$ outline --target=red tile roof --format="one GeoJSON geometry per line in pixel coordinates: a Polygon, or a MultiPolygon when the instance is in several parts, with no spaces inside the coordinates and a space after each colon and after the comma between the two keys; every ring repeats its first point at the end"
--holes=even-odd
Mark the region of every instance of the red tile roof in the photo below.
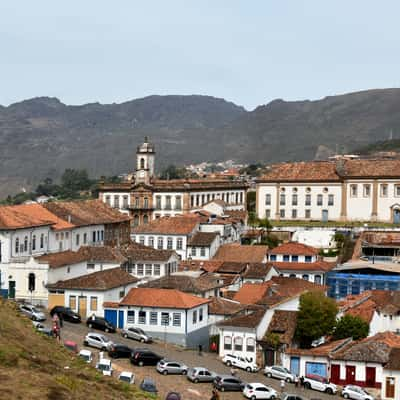
{"type": "Polygon", "coordinates": [[[218,260],[236,262],[244,262],[251,263],[264,262],[268,248],[268,246],[260,245],[242,245],[235,243],[231,244],[227,244],[220,246],[213,260],[218,260]]]}
{"type": "Polygon", "coordinates": [[[256,328],[260,323],[267,310],[263,309],[248,314],[236,316],[217,323],[218,326],[240,327],[251,328],[256,328]]]}
{"type": "Polygon", "coordinates": [[[294,337],[297,325],[297,319],[298,313],[297,311],[281,310],[275,310],[271,321],[268,326],[267,333],[273,333],[278,335],[280,340],[281,344],[291,345],[294,337]]]}
{"type": "Polygon", "coordinates": [[[190,309],[210,302],[210,299],[205,299],[182,292],[178,290],[172,289],[137,288],[133,288],[129,292],[120,302],[121,305],[148,307],[165,308],[186,309],[190,309]]]}
{"type": "Polygon", "coordinates": [[[274,267],[280,271],[306,271],[323,272],[327,272],[331,270],[335,267],[336,263],[331,263],[323,261],[318,261],[310,263],[288,262],[277,262],[273,261],[271,263],[274,267]]]}
{"type": "Polygon", "coordinates": [[[203,247],[207,247],[211,246],[219,235],[217,232],[197,232],[189,239],[188,244],[190,246],[203,247]]]}
{"type": "Polygon", "coordinates": [[[244,307],[243,305],[237,302],[220,297],[210,297],[211,301],[209,304],[209,314],[222,315],[232,315],[236,314],[241,311],[244,307]]]}
{"type": "Polygon", "coordinates": [[[270,281],[264,283],[258,284],[260,283],[245,283],[236,294],[233,299],[233,300],[243,304],[254,304],[261,300],[265,296],[268,289],[271,285],[270,281]]]}
{"type": "Polygon", "coordinates": [[[191,234],[196,228],[199,222],[198,219],[191,216],[178,216],[174,217],[165,217],[157,219],[151,221],[145,225],[138,226],[133,229],[133,233],[138,234],[156,234],[187,235],[191,234]]]}
{"type": "Polygon", "coordinates": [[[192,270],[196,271],[203,270],[207,272],[215,272],[223,263],[223,261],[205,260],[206,261],[198,260],[185,260],[181,261],[179,266],[179,270],[183,271],[188,270],[192,270]]]}
{"type": "Polygon", "coordinates": [[[308,349],[292,348],[288,348],[286,351],[287,354],[292,355],[299,355],[320,356],[326,356],[326,357],[330,356],[334,358],[334,353],[343,350],[349,346],[352,342],[351,338],[346,338],[327,343],[317,347],[308,349]]]}
{"type": "Polygon", "coordinates": [[[315,248],[301,243],[295,242],[287,242],[289,243],[284,243],[268,251],[268,253],[274,255],[292,255],[317,256],[320,252],[315,248]]]}

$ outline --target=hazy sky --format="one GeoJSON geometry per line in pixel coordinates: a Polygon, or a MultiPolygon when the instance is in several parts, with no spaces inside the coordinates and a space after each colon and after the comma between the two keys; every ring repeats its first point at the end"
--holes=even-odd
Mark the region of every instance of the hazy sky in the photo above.
{"type": "Polygon", "coordinates": [[[5,105],[35,96],[56,96],[69,105],[90,102],[113,103],[154,94],[205,94],[224,98],[251,109],[276,98],[288,100],[320,98],[324,96],[371,88],[396,87],[400,86],[400,0],[380,0],[226,0],[175,0],[106,0],[0,0],[0,104],[5,105]]]}

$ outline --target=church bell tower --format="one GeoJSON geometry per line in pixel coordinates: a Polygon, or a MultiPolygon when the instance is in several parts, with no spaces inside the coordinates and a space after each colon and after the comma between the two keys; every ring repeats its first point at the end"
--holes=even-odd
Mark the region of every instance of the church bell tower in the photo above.
{"type": "Polygon", "coordinates": [[[154,175],[155,148],[153,144],[149,143],[148,139],[146,136],[143,144],[138,146],[136,153],[137,158],[136,171],[136,183],[140,183],[149,184],[151,179],[154,175]]]}

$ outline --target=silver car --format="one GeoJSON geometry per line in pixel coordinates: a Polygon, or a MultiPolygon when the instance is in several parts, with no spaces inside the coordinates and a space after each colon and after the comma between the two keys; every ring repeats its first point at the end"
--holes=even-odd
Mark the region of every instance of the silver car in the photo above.
{"type": "Polygon", "coordinates": [[[290,382],[294,382],[295,378],[294,374],[293,374],[286,368],[282,366],[276,365],[272,366],[266,366],[264,370],[264,375],[268,376],[266,377],[271,377],[283,380],[290,383],[290,382]]]}
{"type": "Polygon", "coordinates": [[[188,371],[189,368],[184,364],[179,362],[167,360],[163,359],[158,362],[156,368],[158,372],[164,375],[173,374],[179,374],[186,375],[188,371]]]}
{"type": "Polygon", "coordinates": [[[143,343],[147,343],[152,342],[152,337],[144,332],[142,329],[138,328],[130,327],[131,328],[124,329],[121,331],[121,335],[126,338],[137,340],[143,343]]]}
{"type": "Polygon", "coordinates": [[[188,371],[187,375],[187,379],[195,383],[204,382],[213,382],[217,375],[216,373],[208,370],[208,369],[201,367],[196,367],[194,368],[190,368],[188,371]]]}
{"type": "Polygon", "coordinates": [[[97,333],[91,332],[86,335],[86,336],[84,340],[84,345],[94,347],[102,350],[103,351],[107,351],[111,349],[114,344],[109,338],[104,335],[97,333]]]}
{"type": "Polygon", "coordinates": [[[359,386],[353,385],[348,385],[343,388],[342,392],[342,396],[346,399],[361,400],[374,400],[374,397],[369,394],[366,390],[359,386]]]}
{"type": "Polygon", "coordinates": [[[29,304],[21,304],[19,308],[20,308],[20,311],[34,321],[45,321],[46,317],[44,313],[35,308],[33,305],[29,304]]]}

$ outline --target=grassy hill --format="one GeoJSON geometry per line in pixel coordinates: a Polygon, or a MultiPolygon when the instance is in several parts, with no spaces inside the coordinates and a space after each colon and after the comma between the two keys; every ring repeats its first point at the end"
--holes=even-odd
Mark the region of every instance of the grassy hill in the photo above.
{"type": "Polygon", "coordinates": [[[14,304],[0,300],[0,366],[1,398],[5,399],[54,400],[110,400],[143,399],[148,398],[145,394],[138,392],[136,388],[98,374],[94,368],[87,365],[57,343],[54,339],[46,337],[33,330],[31,321],[20,315],[14,304]]]}

